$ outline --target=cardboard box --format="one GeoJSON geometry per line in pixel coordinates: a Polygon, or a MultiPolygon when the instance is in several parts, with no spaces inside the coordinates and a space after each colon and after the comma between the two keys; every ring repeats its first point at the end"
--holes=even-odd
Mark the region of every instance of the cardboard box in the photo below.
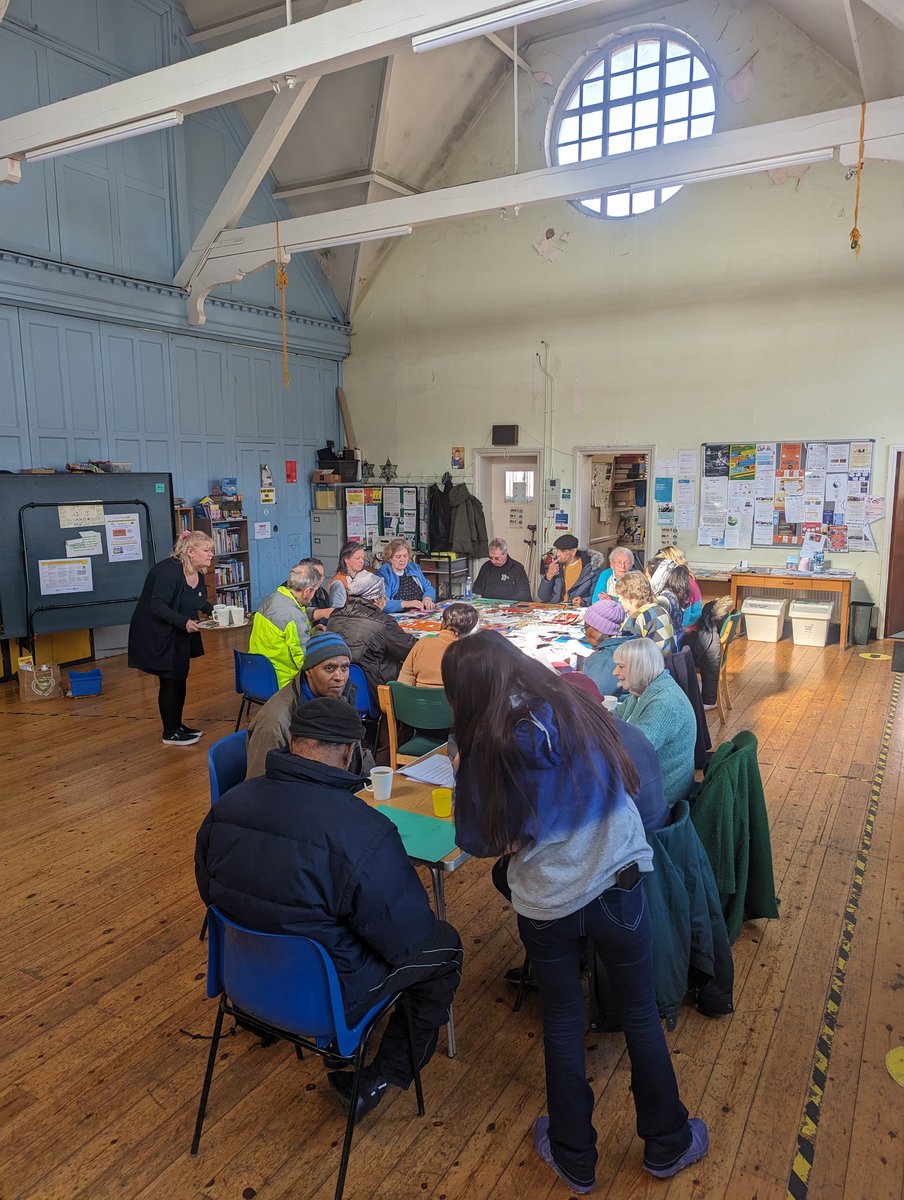
{"type": "Polygon", "coordinates": [[[312,471],[311,481],[314,483],[337,483],[341,482],[340,476],[331,470],[316,469],[312,471]]]}

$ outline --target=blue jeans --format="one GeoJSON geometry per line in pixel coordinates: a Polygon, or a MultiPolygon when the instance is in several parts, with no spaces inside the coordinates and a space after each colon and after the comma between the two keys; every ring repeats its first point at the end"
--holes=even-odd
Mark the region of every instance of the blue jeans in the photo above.
{"type": "Polygon", "coordinates": [[[537,921],[518,915],[519,932],[532,963],[542,1002],[550,1144],[556,1163],[576,1182],[588,1185],[594,1181],[597,1156],[595,1131],[592,1124],[593,1092],[585,1077],[585,1008],[582,994],[580,960],[587,939],[594,943],[609,975],[628,1049],[638,1134],[645,1142],[644,1162],[651,1166],[669,1165],[690,1146],[691,1134],[658,1013],[652,970],[652,927],[642,879],[631,889],[610,888],[577,912],[553,921],[537,921]]]}

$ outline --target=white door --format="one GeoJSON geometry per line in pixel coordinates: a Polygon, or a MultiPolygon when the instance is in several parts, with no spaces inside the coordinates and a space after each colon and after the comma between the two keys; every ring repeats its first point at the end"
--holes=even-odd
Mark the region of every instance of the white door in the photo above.
{"type": "Polygon", "coordinates": [[[507,542],[511,557],[522,563],[535,590],[538,567],[537,530],[540,523],[539,518],[542,487],[538,453],[520,454],[482,451],[478,457],[477,494],[483,505],[489,538],[500,537],[507,542]]]}

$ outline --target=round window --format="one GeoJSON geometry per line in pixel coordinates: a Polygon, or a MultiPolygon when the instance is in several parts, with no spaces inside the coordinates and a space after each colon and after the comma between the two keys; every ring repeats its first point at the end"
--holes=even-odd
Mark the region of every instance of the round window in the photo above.
{"type": "MultiPolygon", "coordinates": [[[[547,153],[552,166],[592,160],[712,134],[715,120],[714,69],[700,47],[685,35],[673,30],[647,30],[613,38],[601,52],[581,62],[564,84],[553,115],[547,153]]],[[[623,218],[652,209],[678,192],[681,186],[614,192],[573,201],[577,207],[595,216],[623,218]]]]}

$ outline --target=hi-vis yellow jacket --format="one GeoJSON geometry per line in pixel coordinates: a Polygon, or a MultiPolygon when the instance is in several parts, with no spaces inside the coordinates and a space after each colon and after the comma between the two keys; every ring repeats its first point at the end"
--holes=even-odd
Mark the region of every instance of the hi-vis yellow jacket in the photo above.
{"type": "Polygon", "coordinates": [[[264,599],[254,616],[249,645],[249,652],[263,654],[274,664],[280,689],[290,682],[301,668],[304,660],[304,648],[313,631],[306,611],[287,587],[281,585],[276,591],[264,599]]]}

